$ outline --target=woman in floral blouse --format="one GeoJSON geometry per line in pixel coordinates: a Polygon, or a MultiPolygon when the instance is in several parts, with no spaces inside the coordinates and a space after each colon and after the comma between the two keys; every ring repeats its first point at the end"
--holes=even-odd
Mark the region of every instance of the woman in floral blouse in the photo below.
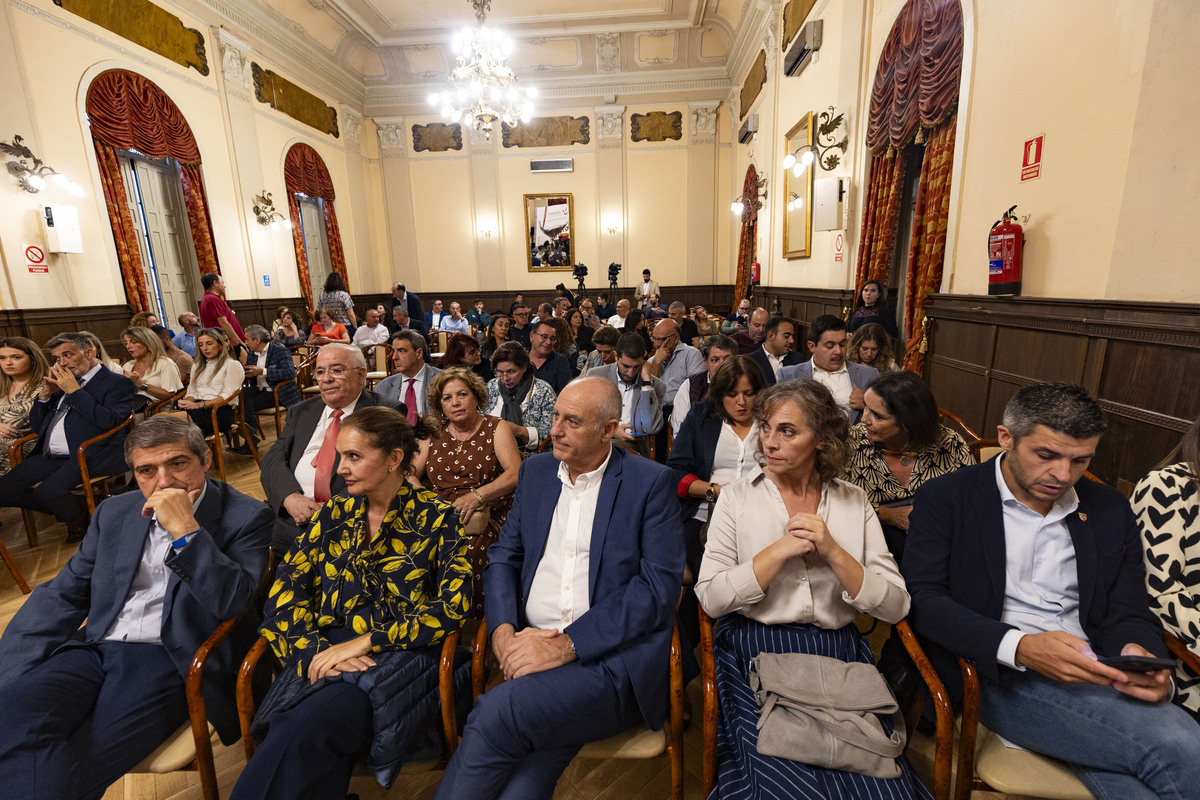
{"type": "Polygon", "coordinates": [[[439,718],[437,662],[443,637],[460,627],[470,608],[472,585],[465,538],[455,509],[432,493],[406,483],[419,442],[431,433],[422,423],[413,428],[399,412],[387,407],[366,407],[341,420],[336,447],[349,496],[330,499],[281,566],[267,604],[262,633],[285,667],[260,706],[251,733],[263,742],[240,777],[231,798],[345,797],[354,763],[369,750],[368,765],[386,788],[414,747],[439,718]]]}

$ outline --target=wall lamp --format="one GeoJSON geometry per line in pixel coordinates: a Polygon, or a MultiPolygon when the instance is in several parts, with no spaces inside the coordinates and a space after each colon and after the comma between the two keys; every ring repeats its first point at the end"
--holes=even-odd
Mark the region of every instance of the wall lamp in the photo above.
{"type": "Polygon", "coordinates": [[[742,216],[748,206],[756,211],[763,207],[763,201],[768,195],[765,187],[767,180],[765,176],[759,176],[745,192],[731,203],[731,211],[738,216],[742,216]]]}
{"type": "Polygon", "coordinates": [[[291,221],[274,208],[271,192],[264,191],[253,198],[254,202],[253,211],[259,224],[276,229],[282,227],[291,229],[292,225],[291,221]]]}
{"type": "Polygon", "coordinates": [[[15,158],[6,162],[7,171],[15,177],[23,190],[30,193],[36,193],[48,187],[45,178],[50,178],[56,185],[67,190],[75,196],[82,196],[85,190],[65,176],[57,172],[35,156],[19,135],[14,135],[11,142],[0,142],[0,152],[15,158]],[[27,158],[33,165],[26,163],[27,158]]]}
{"type": "Polygon", "coordinates": [[[789,192],[789,199],[787,205],[787,209],[789,212],[803,207],[803,198],[798,195],[794,192],[789,192]]]}
{"type": "Polygon", "coordinates": [[[839,150],[844,154],[848,146],[848,133],[838,140],[835,132],[844,123],[844,114],[837,113],[834,107],[830,106],[828,110],[819,114],[816,143],[811,145],[803,145],[793,152],[784,157],[783,166],[785,170],[791,169],[795,177],[800,177],[807,166],[815,161],[826,171],[832,171],[840,163],[840,156],[831,150],[839,150]]]}

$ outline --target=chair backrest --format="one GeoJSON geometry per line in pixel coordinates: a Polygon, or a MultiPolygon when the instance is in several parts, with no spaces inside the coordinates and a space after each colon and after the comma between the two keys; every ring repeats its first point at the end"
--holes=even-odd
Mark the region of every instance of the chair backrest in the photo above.
{"type": "Polygon", "coordinates": [[[957,431],[964,439],[968,443],[981,440],[981,436],[977,433],[958,416],[949,410],[938,408],[939,423],[957,431]]]}

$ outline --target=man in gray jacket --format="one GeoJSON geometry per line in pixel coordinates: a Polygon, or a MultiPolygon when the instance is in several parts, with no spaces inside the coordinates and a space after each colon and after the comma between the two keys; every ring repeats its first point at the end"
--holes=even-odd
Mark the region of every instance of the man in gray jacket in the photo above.
{"type": "Polygon", "coordinates": [[[660,379],[651,375],[644,368],[646,361],[646,344],[638,333],[625,333],[619,337],[616,348],[617,358],[616,363],[589,370],[588,377],[600,377],[612,382],[620,392],[622,399],[622,410],[619,424],[613,438],[614,444],[649,457],[651,442],[663,425],[663,402],[666,386],[660,379]]]}

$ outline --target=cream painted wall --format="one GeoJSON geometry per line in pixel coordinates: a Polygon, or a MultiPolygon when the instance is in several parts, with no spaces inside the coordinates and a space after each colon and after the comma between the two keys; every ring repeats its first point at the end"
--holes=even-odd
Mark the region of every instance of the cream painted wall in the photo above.
{"type": "Polygon", "coordinates": [[[637,148],[631,148],[627,153],[627,209],[626,222],[628,233],[627,257],[621,277],[621,287],[631,287],[634,280],[639,280],[643,269],[650,269],[655,280],[661,285],[682,283],[686,281],[687,267],[687,154],[686,145],[637,148]]]}

